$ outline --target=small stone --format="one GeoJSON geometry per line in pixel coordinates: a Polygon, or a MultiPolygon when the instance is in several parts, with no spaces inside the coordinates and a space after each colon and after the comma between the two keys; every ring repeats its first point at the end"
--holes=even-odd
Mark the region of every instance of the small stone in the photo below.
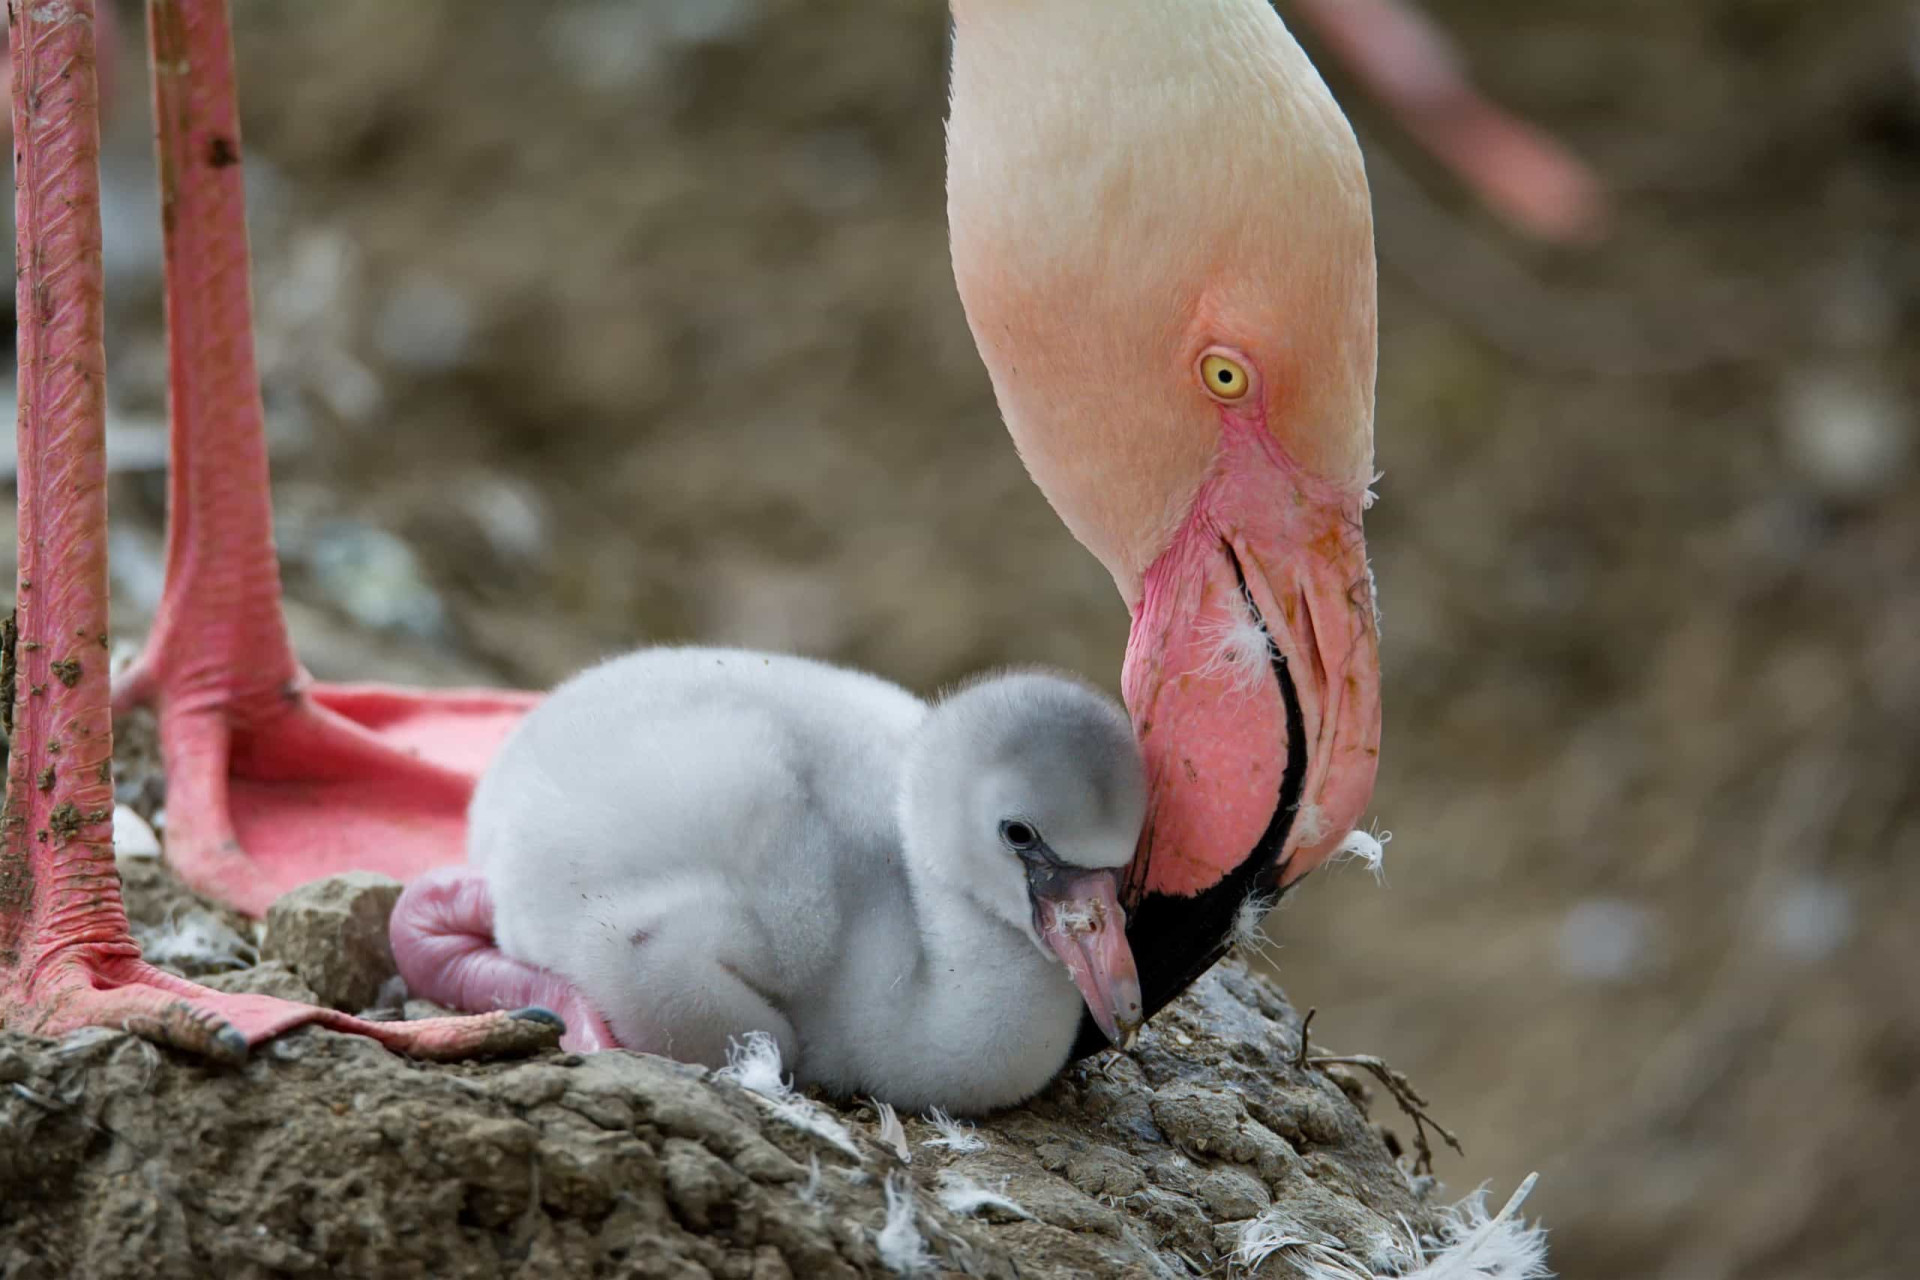
{"type": "Polygon", "coordinates": [[[416,272],[403,278],[395,287],[374,322],[373,341],[383,356],[405,370],[428,374],[449,372],[461,365],[470,349],[474,324],[472,304],[455,286],[427,273],[416,272]]]}
{"type": "Polygon", "coordinates": [[[116,805],[113,815],[113,837],[116,857],[147,859],[159,858],[161,847],[153,828],[135,811],[127,805],[116,805]]]}
{"type": "Polygon", "coordinates": [[[1797,961],[1812,962],[1825,959],[1847,942],[1854,929],[1854,912],[1851,897],[1844,885],[1820,877],[1806,876],[1787,885],[1768,908],[1766,924],[1767,940],[1777,953],[1797,961]]]}
{"type": "Polygon", "coordinates": [[[1865,501],[1885,495],[1896,485],[1913,448],[1913,425],[1909,411],[1896,390],[1878,378],[1826,369],[1798,375],[1787,387],[1781,418],[1789,458],[1822,496],[1835,501],[1865,501]]]}
{"type": "Polygon", "coordinates": [[[445,637],[446,609],[412,548],[404,540],[381,528],[355,520],[337,519],[324,522],[307,537],[290,540],[287,551],[302,558],[320,592],[362,626],[381,632],[403,634],[430,641],[445,637]]]}
{"type": "Polygon", "coordinates": [[[281,961],[313,989],[321,1004],[354,1012],[374,1004],[396,969],[388,936],[388,921],[403,887],[399,881],[376,873],[352,872],[299,886],[276,900],[268,909],[262,958],[281,961]]]}
{"type": "Polygon", "coordinates": [[[1650,968],[1655,931],[1653,916],[1645,907],[1624,899],[1598,896],[1575,904],[1563,919],[1559,935],[1560,969],[1565,975],[1583,981],[1606,984],[1625,982],[1643,974],[1650,968]]]}
{"type": "Polygon", "coordinates": [[[1265,1210],[1272,1200],[1265,1186],[1255,1177],[1236,1169],[1218,1169],[1206,1175],[1198,1184],[1198,1194],[1211,1213],[1218,1219],[1235,1220],[1251,1218],[1265,1210]]]}

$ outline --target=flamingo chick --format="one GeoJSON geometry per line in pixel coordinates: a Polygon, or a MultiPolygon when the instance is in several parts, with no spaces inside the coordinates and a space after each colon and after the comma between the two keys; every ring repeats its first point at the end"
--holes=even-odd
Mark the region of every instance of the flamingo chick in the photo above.
{"type": "MultiPolygon", "coordinates": [[[[569,981],[581,997],[554,1000],[574,1021],[596,1010],[619,1045],[715,1067],[732,1042],[755,1030],[771,1034],[800,1081],[914,1107],[980,1112],[1020,1101],[1038,1091],[1065,1063],[1085,1009],[1110,1040],[1128,1039],[1141,1021],[1140,992],[1117,894],[1145,818],[1145,775],[1125,711],[1074,679],[1029,671],[979,679],[931,706],[885,680],[801,658],[722,649],[658,647],[616,658],[566,682],[520,724],[481,779],[470,810],[469,860],[493,897],[493,936],[504,955],[569,981]]],[[[396,916],[397,951],[410,986],[440,998],[463,999],[447,966],[420,952],[411,920],[449,875],[417,883],[396,916]]]]}

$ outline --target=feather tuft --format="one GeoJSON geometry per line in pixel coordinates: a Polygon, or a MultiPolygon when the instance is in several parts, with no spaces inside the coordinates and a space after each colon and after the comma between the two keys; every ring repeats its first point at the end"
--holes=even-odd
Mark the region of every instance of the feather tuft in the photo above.
{"type": "Polygon", "coordinates": [[[883,1226],[875,1239],[881,1262],[897,1275],[918,1275],[933,1269],[934,1259],[918,1226],[911,1182],[904,1173],[887,1178],[884,1188],[886,1212],[883,1226]]]}
{"type": "Polygon", "coordinates": [[[822,1169],[817,1154],[810,1154],[808,1162],[808,1174],[806,1182],[798,1193],[800,1201],[809,1206],[817,1206],[822,1186],[822,1169]]]}
{"type": "Polygon", "coordinates": [[[1236,910],[1230,933],[1230,945],[1234,948],[1255,956],[1266,957],[1273,945],[1263,928],[1265,918],[1278,903],[1278,895],[1255,891],[1248,894],[1236,910]]]}
{"type": "Polygon", "coordinates": [[[965,1175],[949,1171],[942,1175],[941,1187],[936,1194],[940,1204],[950,1212],[963,1216],[970,1216],[991,1210],[1030,1221],[1033,1216],[1019,1204],[1001,1192],[988,1189],[965,1175]]]}
{"type": "Polygon", "coordinates": [[[783,1063],[780,1048],[772,1036],[764,1032],[754,1031],[746,1034],[742,1041],[730,1041],[727,1062],[716,1074],[756,1094],[773,1099],[784,1100],[792,1095],[791,1085],[783,1074],[783,1063]]]}
{"type": "Polygon", "coordinates": [[[852,1134],[836,1119],[795,1093],[782,1071],[782,1059],[778,1043],[766,1032],[754,1031],[746,1034],[742,1041],[730,1041],[727,1065],[716,1072],[716,1076],[736,1083],[761,1102],[772,1115],[793,1127],[823,1140],[856,1159],[863,1158],[852,1134]]]}
{"type": "Polygon", "coordinates": [[[1372,831],[1353,830],[1349,832],[1332,854],[1332,862],[1359,861],[1373,875],[1377,883],[1385,884],[1384,859],[1385,849],[1394,837],[1391,831],[1379,831],[1377,821],[1372,831]]]}
{"type": "Polygon", "coordinates": [[[875,1100],[873,1104],[878,1114],[880,1141],[891,1149],[903,1163],[911,1163],[912,1153],[904,1127],[895,1109],[891,1104],[875,1100]]]}
{"type": "Polygon", "coordinates": [[[1250,1273],[1278,1253],[1289,1251],[1297,1272],[1308,1280],[1483,1280],[1548,1280],[1546,1230],[1521,1218],[1519,1211],[1539,1178],[1530,1173],[1496,1215],[1486,1214],[1484,1187],[1442,1212],[1439,1232],[1422,1242],[1408,1228],[1406,1240],[1377,1240],[1365,1261],[1355,1257],[1341,1240],[1271,1209],[1243,1227],[1231,1261],[1250,1273]],[[1418,1270],[1405,1269],[1417,1261],[1418,1270]]]}
{"type": "Polygon", "coordinates": [[[971,1123],[953,1118],[939,1108],[933,1108],[924,1119],[936,1130],[936,1136],[922,1142],[921,1146],[934,1147],[944,1147],[954,1154],[965,1154],[981,1152],[987,1149],[988,1144],[985,1139],[979,1136],[971,1123]]]}
{"type": "Polygon", "coordinates": [[[1426,1264],[1406,1280],[1544,1280],[1552,1274],[1547,1264],[1547,1242],[1545,1228],[1527,1222],[1518,1212],[1538,1181],[1538,1173],[1529,1174],[1497,1214],[1488,1217],[1485,1206],[1486,1188],[1482,1187],[1448,1211],[1440,1235],[1425,1252],[1426,1264]]]}
{"type": "Polygon", "coordinates": [[[1271,638],[1243,599],[1236,600],[1227,616],[1211,621],[1202,628],[1199,638],[1205,646],[1206,659],[1191,673],[1196,679],[1225,682],[1230,693],[1244,698],[1257,694],[1271,682],[1274,650],[1271,638]]]}

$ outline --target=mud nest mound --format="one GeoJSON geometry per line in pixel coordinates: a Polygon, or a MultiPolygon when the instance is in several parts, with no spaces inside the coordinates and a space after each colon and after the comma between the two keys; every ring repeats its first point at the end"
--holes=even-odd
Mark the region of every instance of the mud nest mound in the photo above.
{"type": "MultiPolygon", "coordinates": [[[[737,1277],[741,1280],[940,1272],[982,1276],[1154,1276],[1220,1273],[1252,1229],[1269,1240],[1296,1240],[1267,1259],[1266,1274],[1292,1275],[1309,1245],[1367,1274],[1409,1271],[1442,1226],[1421,1179],[1396,1163],[1394,1137],[1368,1119],[1362,1082],[1339,1069],[1301,1063],[1299,1021],[1273,984],[1228,961],[1155,1022],[1132,1049],[1075,1066],[1032,1103],[969,1126],[906,1116],[895,1129],[879,1108],[757,1093],[723,1074],[623,1051],[584,1056],[555,1051],[516,1061],[433,1066],[397,1057],[364,1040],[309,1028],[268,1044],[238,1069],[203,1065],[106,1029],[53,1041],[0,1032],[0,1273],[18,1280],[63,1277],[358,1275],[456,1277],[523,1275],[737,1277]]],[[[131,916],[152,951],[222,987],[309,998],[307,978],[250,924],[192,896],[153,858],[122,858],[131,916]]]]}

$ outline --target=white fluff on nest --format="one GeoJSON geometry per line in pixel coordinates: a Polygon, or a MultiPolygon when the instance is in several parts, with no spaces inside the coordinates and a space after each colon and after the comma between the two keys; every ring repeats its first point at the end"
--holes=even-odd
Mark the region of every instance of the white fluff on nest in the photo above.
{"type": "Polygon", "coordinates": [[[899,1275],[916,1275],[930,1270],[935,1262],[917,1225],[912,1186],[906,1175],[897,1173],[885,1182],[886,1216],[875,1243],[882,1263],[899,1275]]]}
{"type": "Polygon", "coordinates": [[[1272,1209],[1249,1222],[1242,1232],[1232,1261],[1251,1272],[1277,1253],[1290,1250],[1299,1272],[1310,1280],[1488,1280],[1543,1280],[1552,1274],[1548,1267],[1546,1230],[1521,1218],[1519,1211],[1539,1177],[1530,1173],[1498,1213],[1489,1217],[1485,1206],[1486,1188],[1481,1188],[1444,1212],[1437,1235],[1421,1241],[1409,1229],[1404,1240],[1382,1240],[1378,1257],[1361,1260],[1346,1250],[1336,1238],[1307,1228],[1272,1209]],[[1410,1273],[1398,1265],[1403,1260],[1423,1264],[1410,1273]]]}
{"type": "Polygon", "coordinates": [[[859,1160],[861,1154],[850,1132],[836,1119],[795,1093],[783,1074],[780,1050],[772,1037],[764,1032],[749,1032],[741,1043],[730,1044],[727,1065],[716,1072],[717,1076],[734,1082],[762,1101],[775,1117],[796,1128],[820,1138],[859,1160]]]}

